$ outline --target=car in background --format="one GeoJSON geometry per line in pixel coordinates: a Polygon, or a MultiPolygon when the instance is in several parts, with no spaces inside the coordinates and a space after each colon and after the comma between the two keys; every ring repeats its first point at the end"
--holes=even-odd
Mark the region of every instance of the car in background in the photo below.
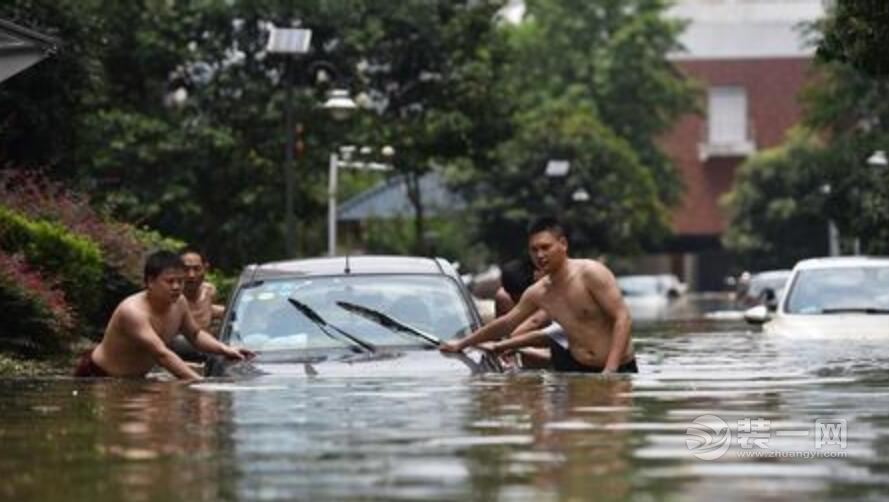
{"type": "Polygon", "coordinates": [[[205,371],[208,376],[243,376],[268,374],[282,376],[413,376],[437,373],[470,374],[500,370],[497,361],[481,351],[470,349],[461,354],[442,354],[437,349],[440,342],[463,336],[480,327],[481,319],[469,292],[452,266],[443,259],[397,256],[355,256],[282,261],[246,267],[236,284],[221,327],[221,339],[228,344],[250,348],[258,355],[253,360],[232,363],[215,356],[208,361],[205,371]]]}
{"type": "Polygon", "coordinates": [[[750,323],[763,325],[763,332],[793,336],[856,337],[889,336],[889,257],[831,257],[803,260],[796,264],[788,280],[786,293],[780,298],[776,312],[770,313],[765,305],[754,307],[745,312],[745,319],[750,323]]]}
{"type": "Polygon", "coordinates": [[[654,320],[666,317],[671,303],[685,293],[687,288],[674,274],[655,274],[651,275],[626,275],[617,277],[617,282],[633,320],[654,320]]]}
{"type": "Polygon", "coordinates": [[[769,309],[773,311],[777,308],[778,302],[782,295],[791,273],[791,269],[777,269],[764,271],[751,275],[748,281],[741,282],[741,286],[736,294],[736,303],[739,308],[749,308],[758,305],[766,305],[769,309]]]}

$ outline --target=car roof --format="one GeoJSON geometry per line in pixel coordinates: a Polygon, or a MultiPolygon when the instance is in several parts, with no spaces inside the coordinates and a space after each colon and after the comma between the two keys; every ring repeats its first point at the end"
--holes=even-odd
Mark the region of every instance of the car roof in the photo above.
{"type": "Polygon", "coordinates": [[[889,266],[889,257],[855,256],[843,256],[839,257],[827,257],[808,259],[799,261],[794,268],[801,270],[825,268],[851,267],[870,266],[889,266]]]}
{"type": "Polygon", "coordinates": [[[792,271],[789,269],[778,269],[774,270],[769,270],[755,273],[752,277],[752,280],[758,279],[762,280],[767,279],[777,278],[789,276],[792,271]]]}
{"type": "Polygon", "coordinates": [[[452,266],[441,258],[434,258],[410,256],[368,255],[348,256],[315,258],[279,261],[249,265],[244,270],[241,275],[242,280],[258,280],[291,277],[345,275],[394,274],[403,274],[446,275],[456,278],[456,273],[452,266]]]}

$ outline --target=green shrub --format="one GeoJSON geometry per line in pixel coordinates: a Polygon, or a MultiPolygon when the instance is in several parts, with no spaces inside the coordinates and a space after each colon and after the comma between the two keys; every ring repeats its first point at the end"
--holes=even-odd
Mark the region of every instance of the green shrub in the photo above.
{"type": "Polygon", "coordinates": [[[102,304],[104,267],[101,253],[97,245],[87,238],[70,232],[64,227],[52,222],[31,220],[0,205],[0,248],[10,253],[22,253],[29,264],[44,274],[58,279],[59,285],[80,316],[84,319],[94,321],[100,305],[102,304]]]}
{"type": "Polygon", "coordinates": [[[237,281],[238,277],[237,275],[228,275],[218,270],[213,270],[207,274],[206,280],[213,284],[217,288],[216,303],[223,304],[227,304],[228,300],[237,281]]]}

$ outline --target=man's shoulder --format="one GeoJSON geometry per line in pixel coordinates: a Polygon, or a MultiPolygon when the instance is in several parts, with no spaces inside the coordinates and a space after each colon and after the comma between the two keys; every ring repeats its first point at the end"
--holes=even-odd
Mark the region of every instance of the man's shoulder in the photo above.
{"type": "Polygon", "coordinates": [[[613,274],[607,266],[598,260],[588,259],[575,259],[575,263],[578,265],[579,269],[583,271],[585,275],[591,276],[598,279],[603,279],[613,277],[613,274]]]}
{"type": "Polygon", "coordinates": [[[135,321],[149,318],[149,312],[147,302],[146,304],[143,291],[129,296],[120,303],[112,316],[127,321],[135,321]]]}
{"type": "Polygon", "coordinates": [[[217,291],[216,286],[212,283],[205,280],[201,285],[201,287],[204,293],[211,298],[216,295],[217,291]]]}

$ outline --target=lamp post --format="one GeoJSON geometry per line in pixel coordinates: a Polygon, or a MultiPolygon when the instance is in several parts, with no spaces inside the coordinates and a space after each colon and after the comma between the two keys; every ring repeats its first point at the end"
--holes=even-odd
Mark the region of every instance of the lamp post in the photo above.
{"type": "MultiPolygon", "coordinates": [[[[337,234],[337,206],[338,174],[339,168],[348,168],[360,170],[387,171],[392,169],[391,164],[376,162],[353,161],[352,156],[355,151],[355,146],[345,146],[340,148],[340,156],[335,152],[331,153],[329,158],[328,209],[328,256],[336,256],[337,234]]],[[[382,156],[390,159],[394,154],[394,148],[387,145],[381,149],[382,156]]],[[[360,152],[365,153],[369,151],[369,147],[363,147],[360,152]]]]}
{"type": "Polygon", "coordinates": [[[561,214],[563,209],[562,207],[565,203],[565,198],[567,195],[567,178],[571,168],[571,163],[567,160],[562,160],[552,159],[547,162],[544,172],[545,176],[552,180],[563,179],[562,186],[558,190],[554,190],[555,194],[550,194],[545,198],[547,201],[546,205],[554,205],[554,213],[561,214]]]}
{"type": "MultiPolygon", "coordinates": [[[[286,137],[284,171],[285,183],[285,252],[288,258],[295,255],[294,188],[294,133],[292,103],[293,89],[293,79],[291,75],[291,58],[286,58],[285,63],[285,69],[283,77],[286,81],[285,110],[285,123],[286,137]]],[[[294,55],[308,53],[312,31],[307,29],[279,28],[272,26],[270,30],[268,42],[266,49],[270,54],[294,55]]]]}
{"type": "MultiPolygon", "coordinates": [[[[838,229],[833,219],[828,216],[828,256],[840,256],[840,245],[839,243],[840,237],[838,229]]],[[[829,198],[832,192],[832,187],[829,183],[825,183],[820,188],[820,192],[824,195],[829,198]]]]}

